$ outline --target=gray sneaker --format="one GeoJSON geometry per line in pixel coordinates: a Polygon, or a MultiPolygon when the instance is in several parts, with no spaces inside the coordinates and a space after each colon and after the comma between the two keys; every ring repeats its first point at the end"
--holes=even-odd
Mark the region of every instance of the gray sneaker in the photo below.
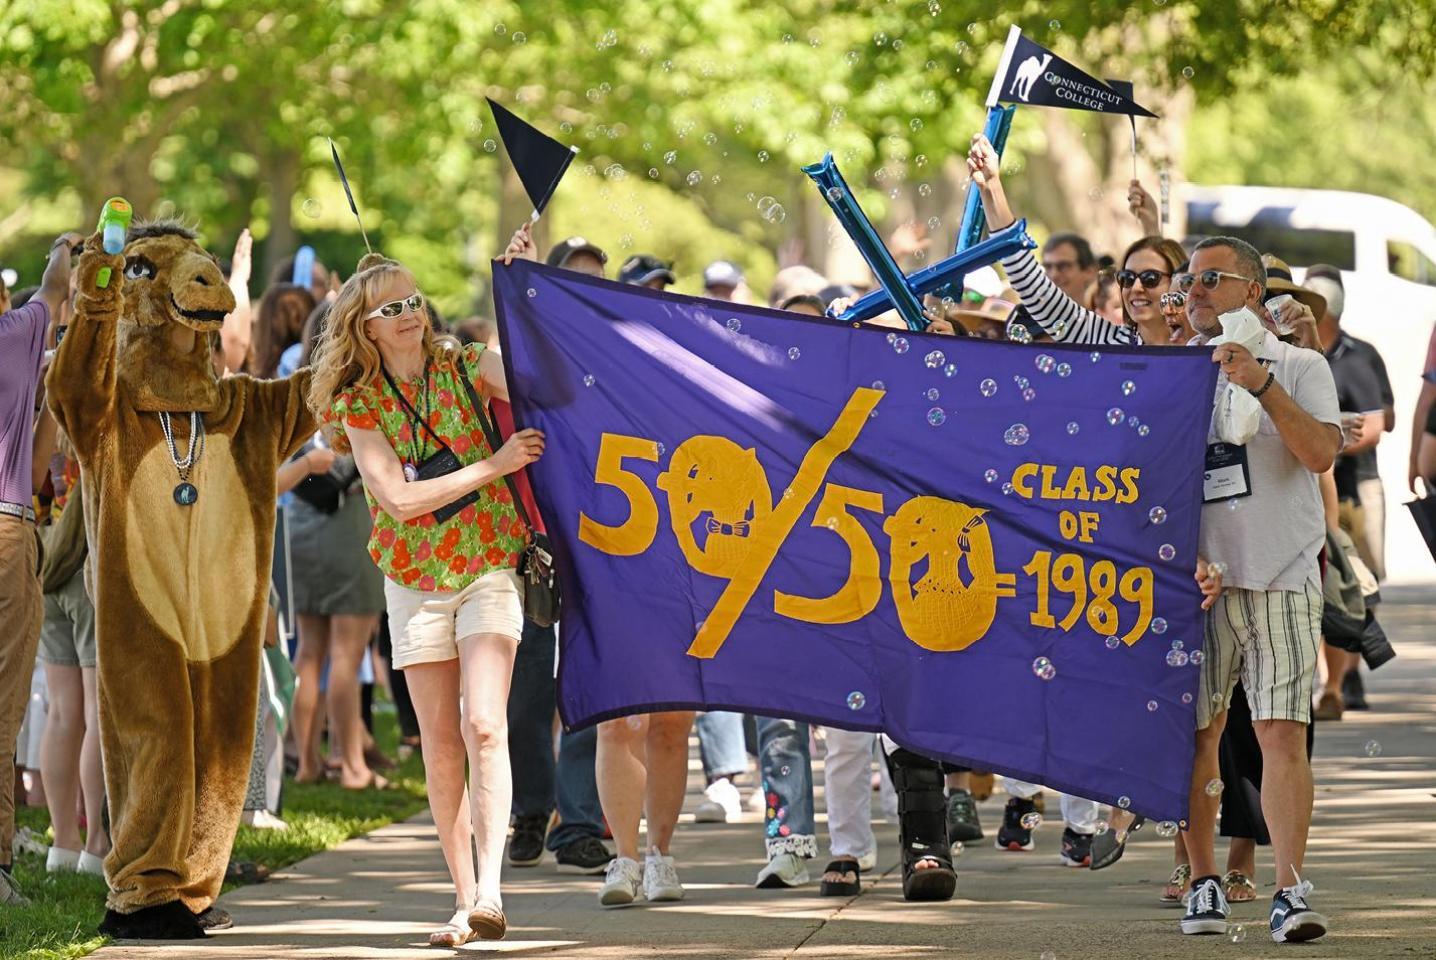
{"type": "Polygon", "coordinates": [[[964,789],[953,789],[947,799],[947,809],[946,814],[949,838],[950,842],[970,842],[983,839],[984,835],[979,819],[976,803],[970,792],[964,789]]]}
{"type": "Polygon", "coordinates": [[[30,901],[22,895],[13,877],[8,869],[0,867],[0,906],[12,906],[21,907],[30,905],[30,901]]]}

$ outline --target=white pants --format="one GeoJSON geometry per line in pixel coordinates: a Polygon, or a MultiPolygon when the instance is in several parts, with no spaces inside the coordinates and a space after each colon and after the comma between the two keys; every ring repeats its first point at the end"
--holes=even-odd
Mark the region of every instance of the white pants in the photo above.
{"type": "Polygon", "coordinates": [[[871,774],[876,734],[869,732],[855,732],[828,727],[825,731],[826,752],[824,780],[831,854],[834,859],[845,857],[862,858],[876,851],[876,842],[871,825],[871,774]]]}
{"type": "MultiPolygon", "coordinates": [[[[1060,797],[1061,811],[1065,824],[1077,833],[1094,834],[1099,817],[1099,806],[1098,802],[1062,793],[1060,797]]],[[[1042,790],[1041,786],[1003,776],[1000,779],[1005,790],[1012,796],[1027,799],[1034,797],[1042,790]]]]}

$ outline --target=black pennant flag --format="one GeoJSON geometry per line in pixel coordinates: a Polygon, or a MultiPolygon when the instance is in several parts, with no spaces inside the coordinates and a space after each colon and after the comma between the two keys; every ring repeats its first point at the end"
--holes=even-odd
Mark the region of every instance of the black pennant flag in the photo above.
{"type": "Polygon", "coordinates": [[[1025,36],[1015,25],[1010,32],[1001,62],[988,97],[988,106],[1003,102],[1155,118],[1155,114],[1134,102],[1130,88],[1124,93],[1086,73],[1025,36]]]}
{"type": "Polygon", "coordinates": [[[542,213],[578,149],[567,147],[532,126],[493,100],[487,99],[508,155],[527,193],[534,205],[535,217],[542,213]]]}
{"type": "Polygon", "coordinates": [[[373,252],[369,242],[348,179],[338,153],[337,148],[331,137],[328,141],[331,149],[334,165],[339,176],[350,207],[358,223],[366,249],[369,253],[373,252]]]}

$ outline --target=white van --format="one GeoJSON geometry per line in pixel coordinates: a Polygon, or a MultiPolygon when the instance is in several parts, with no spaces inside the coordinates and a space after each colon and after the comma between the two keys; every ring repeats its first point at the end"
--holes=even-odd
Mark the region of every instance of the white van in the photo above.
{"type": "Polygon", "coordinates": [[[1436,581],[1436,565],[1403,504],[1412,497],[1407,488],[1407,468],[1412,418],[1428,343],[1436,316],[1436,226],[1403,204],[1374,195],[1337,191],[1243,186],[1189,187],[1184,192],[1188,235],[1233,235],[1247,240],[1264,253],[1272,253],[1289,263],[1298,277],[1310,264],[1327,263],[1341,268],[1346,294],[1342,329],[1376,346],[1386,364],[1395,400],[1396,426],[1378,445],[1378,463],[1386,494],[1386,559],[1389,583],[1436,581]]]}

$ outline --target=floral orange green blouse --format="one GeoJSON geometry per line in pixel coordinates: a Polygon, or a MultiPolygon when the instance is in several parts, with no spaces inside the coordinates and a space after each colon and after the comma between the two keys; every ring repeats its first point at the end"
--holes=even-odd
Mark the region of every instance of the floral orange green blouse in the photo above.
{"type": "MultiPolygon", "coordinates": [[[[395,582],[420,591],[456,592],[495,569],[517,568],[527,532],[517,516],[507,484],[501,479],[480,488],[480,498],[440,524],[432,513],[402,523],[383,511],[366,487],[366,496],[374,523],[369,544],[370,555],[383,574],[395,582]]],[[[470,344],[429,363],[426,376],[408,382],[394,381],[407,404],[399,399],[381,371],[368,383],[355,384],[338,395],[330,411],[337,430],[351,427],[381,431],[404,463],[419,463],[442,450],[428,430],[416,429],[414,415],[420,416],[465,466],[493,455],[460,379],[460,368],[476,372],[483,344],[470,344]]]]}

